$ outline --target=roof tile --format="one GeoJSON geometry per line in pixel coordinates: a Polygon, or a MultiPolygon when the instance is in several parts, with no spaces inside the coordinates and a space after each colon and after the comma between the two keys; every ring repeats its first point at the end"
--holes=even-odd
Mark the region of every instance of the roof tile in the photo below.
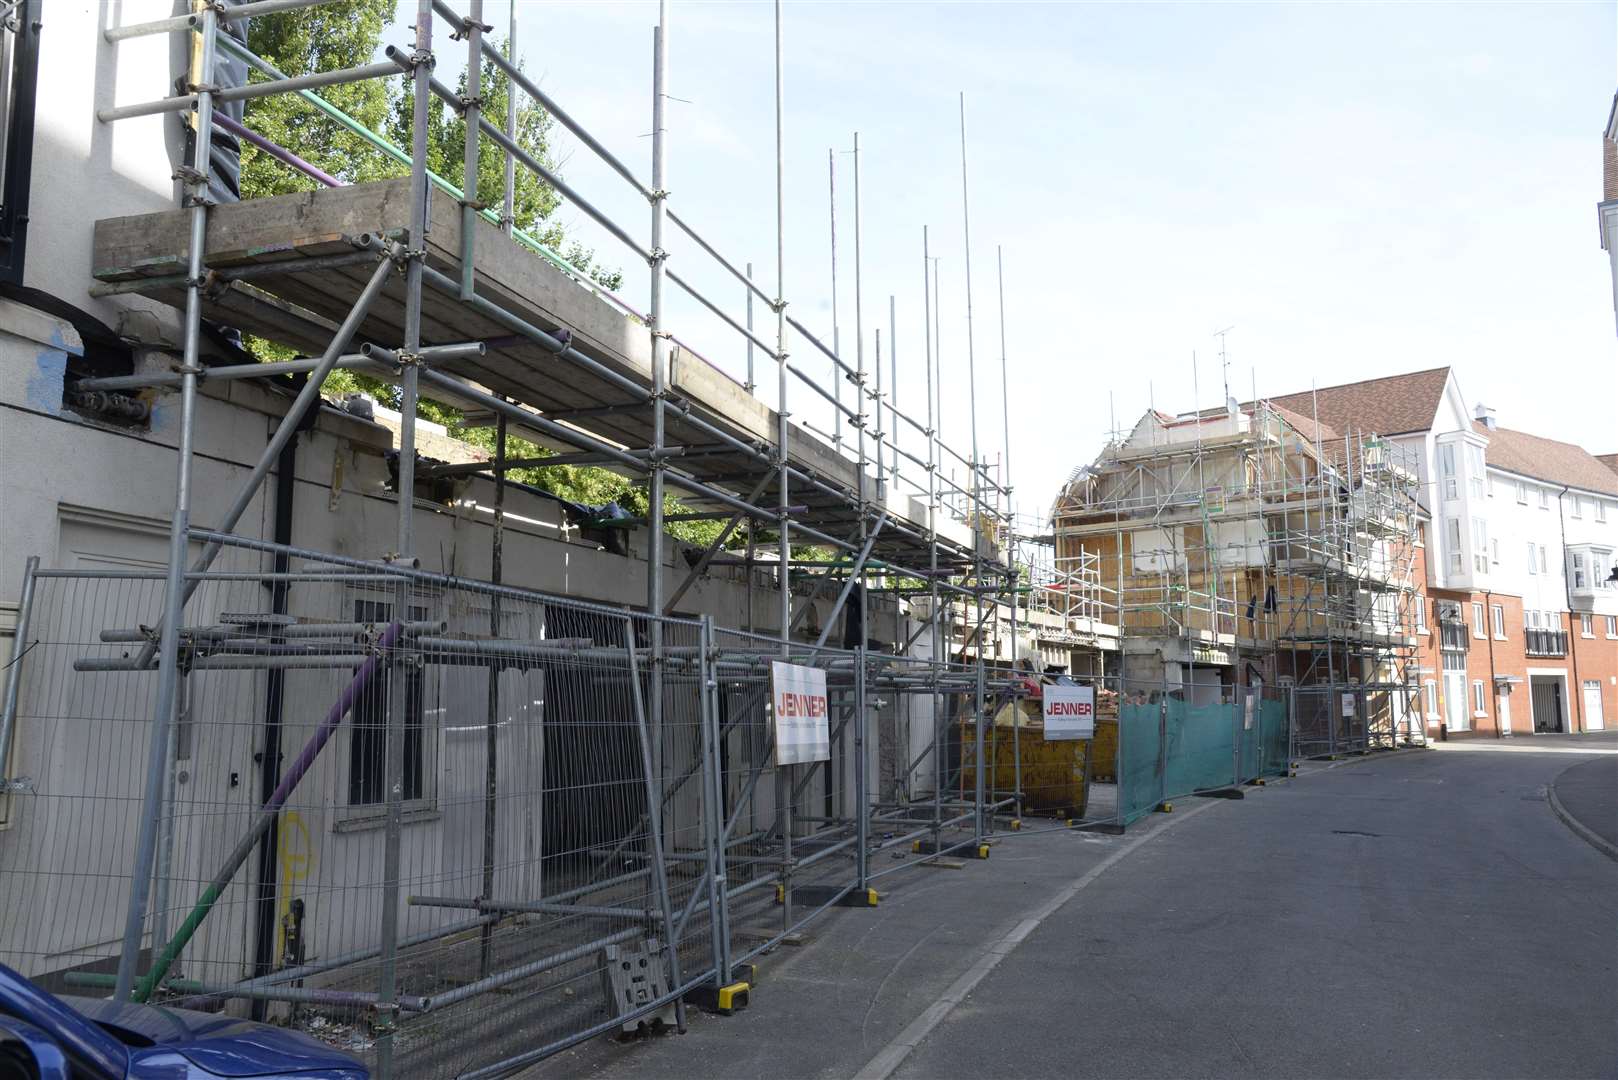
{"type": "Polygon", "coordinates": [[[1488,465],[1545,482],[1618,496],[1618,472],[1579,446],[1504,428],[1490,429],[1478,422],[1475,428],[1490,439],[1484,458],[1488,465]]]}
{"type": "Polygon", "coordinates": [[[1451,370],[1446,366],[1437,368],[1329,387],[1270,398],[1272,404],[1308,417],[1317,416],[1322,424],[1341,433],[1357,430],[1384,435],[1395,435],[1427,430],[1431,427],[1451,370]]]}

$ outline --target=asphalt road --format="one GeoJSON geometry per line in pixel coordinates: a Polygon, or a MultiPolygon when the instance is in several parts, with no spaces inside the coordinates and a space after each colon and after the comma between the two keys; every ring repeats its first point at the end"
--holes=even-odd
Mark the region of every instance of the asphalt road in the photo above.
{"type": "Polygon", "coordinates": [[[898,1066],[904,1077],[1028,1076],[1618,1077],[1618,865],[1575,836],[1549,811],[1545,789],[1570,763],[1566,755],[1431,752],[1375,758],[1328,771],[1201,814],[1132,853],[1034,928],[898,1066]]]}

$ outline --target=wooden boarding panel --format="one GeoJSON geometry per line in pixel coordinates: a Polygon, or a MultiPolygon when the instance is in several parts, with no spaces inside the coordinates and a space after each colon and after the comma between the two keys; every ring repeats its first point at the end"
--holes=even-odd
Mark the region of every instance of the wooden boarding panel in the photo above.
{"type": "MultiPolygon", "coordinates": [[[[476,294],[542,331],[569,330],[574,347],[610,373],[605,376],[517,336],[510,327],[463,304],[453,292],[423,283],[423,344],[495,341],[486,356],[438,368],[623,447],[646,447],[652,439],[651,408],[618,381],[651,388],[650,336],[643,323],[480,218],[475,224],[476,294]],[[567,419],[567,413],[608,408],[613,411],[567,419]]],[[[204,259],[210,269],[268,264],[286,266],[211,292],[204,314],[242,330],[309,351],[319,347],[321,323],[337,324],[347,316],[373,268],[365,263],[299,270],[308,259],[354,251],[352,239],[366,234],[409,242],[409,181],[399,179],[221,205],[210,211],[204,259]]],[[[684,418],[687,411],[749,445],[776,446],[779,416],[724,372],[691,352],[677,348],[671,358],[666,432],[670,445],[707,446],[715,441],[684,418]]],[[[188,265],[190,213],[174,210],[96,222],[94,240],[94,274],[101,281],[153,281],[141,294],[181,307],[185,291],[174,279],[188,265]]],[[[789,459],[796,468],[844,494],[836,496],[795,483],[789,501],[809,507],[802,520],[836,536],[857,537],[847,507],[857,486],[857,466],[807,429],[788,422],[789,459]]],[[[459,203],[430,190],[426,264],[456,282],[460,278],[461,218],[459,203]]],[[[706,453],[675,457],[670,467],[744,496],[769,471],[743,454],[706,453]]],[[[360,325],[359,338],[398,347],[404,312],[405,282],[400,274],[388,283],[360,325]]],[[[929,511],[922,500],[894,493],[878,499],[875,481],[867,477],[866,491],[914,534],[926,532],[929,511]]],[[[972,533],[963,523],[941,517],[937,524],[942,544],[958,553],[971,550],[972,533]]],[[[913,557],[925,548],[895,528],[876,549],[892,557],[913,557]]],[[[775,499],[773,481],[759,502],[775,499]]]]}

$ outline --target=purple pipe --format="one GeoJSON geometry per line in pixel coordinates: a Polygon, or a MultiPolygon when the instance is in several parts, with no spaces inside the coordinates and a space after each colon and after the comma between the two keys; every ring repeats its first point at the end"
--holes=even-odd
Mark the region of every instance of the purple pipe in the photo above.
{"type": "Polygon", "coordinates": [[[366,659],[328,712],[321,725],[284,774],[280,782],[260,811],[267,816],[261,821],[259,831],[268,827],[269,819],[281,806],[300,782],[336,729],[345,715],[349,713],[358,697],[383,661],[385,651],[393,646],[402,632],[402,622],[391,622],[376,644],[377,653],[366,659]]]}
{"type": "Polygon", "coordinates": [[[299,156],[239,123],[220,111],[215,111],[214,124],[253,145],[283,163],[328,187],[346,186],[342,182],[299,156]]]}
{"type": "Polygon", "coordinates": [[[153,958],[152,968],[134,988],[134,1001],[145,1002],[165,977],[169,969],[229,885],[232,879],[276,817],[280,809],[308,771],[345,716],[350,712],[359,696],[384,662],[386,651],[394,645],[403,632],[403,623],[395,621],[390,623],[375,645],[377,651],[360,665],[317,729],[259,811],[254,823],[241,838],[174,935],[153,958]]]}

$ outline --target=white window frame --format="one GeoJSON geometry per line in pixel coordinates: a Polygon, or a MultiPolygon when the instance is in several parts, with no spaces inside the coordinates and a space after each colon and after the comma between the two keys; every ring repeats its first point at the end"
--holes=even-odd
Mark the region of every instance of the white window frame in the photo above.
{"type": "Polygon", "coordinates": [[[1540,508],[1544,510],[1549,510],[1550,506],[1550,489],[1542,487],[1538,489],[1538,499],[1540,508]]]}
{"type": "Polygon", "coordinates": [[[1572,571],[1572,588],[1577,589],[1584,589],[1586,580],[1585,557],[1583,552],[1579,551],[1570,552],[1572,571]]]}
{"type": "Polygon", "coordinates": [[[1595,511],[1595,520],[1599,522],[1605,522],[1607,519],[1605,502],[1599,498],[1593,500],[1595,511]]]}
{"type": "Polygon", "coordinates": [[[1446,519],[1448,548],[1447,559],[1450,572],[1457,574],[1462,570],[1462,538],[1460,518],[1456,516],[1451,516],[1446,519]]]}
{"type": "Polygon", "coordinates": [[[1423,702],[1426,715],[1429,720],[1439,720],[1439,714],[1437,698],[1437,685],[1436,680],[1429,679],[1423,681],[1422,687],[1423,691],[1423,702]]]}
{"type": "Polygon", "coordinates": [[[1486,694],[1484,682],[1480,680],[1472,680],[1472,701],[1474,717],[1481,718],[1486,716],[1486,694]]]}
{"type": "Polygon", "coordinates": [[[1569,496],[1570,506],[1570,517],[1577,519],[1581,519],[1583,515],[1582,510],[1582,500],[1581,496],[1575,494],[1569,496]]]}
{"type": "Polygon", "coordinates": [[[1527,483],[1522,480],[1516,480],[1516,501],[1522,505],[1528,505],[1529,499],[1529,492],[1527,483]]]}
{"type": "Polygon", "coordinates": [[[1426,614],[1426,597],[1420,594],[1416,594],[1412,597],[1414,606],[1415,622],[1419,631],[1424,633],[1428,630],[1426,614]]]}
{"type": "Polygon", "coordinates": [[[1548,573],[1548,564],[1547,549],[1545,545],[1541,544],[1538,547],[1538,555],[1539,571],[1542,575],[1548,573]]]}
{"type": "Polygon", "coordinates": [[[1493,634],[1496,640],[1506,640],[1503,605],[1492,605],[1491,614],[1493,634]]]}
{"type": "Polygon", "coordinates": [[[1480,500],[1485,496],[1485,477],[1486,471],[1482,449],[1471,443],[1466,443],[1466,461],[1470,493],[1473,498],[1480,500]]]}
{"type": "Polygon", "coordinates": [[[1486,617],[1483,602],[1471,602],[1472,614],[1472,633],[1474,638],[1481,639],[1486,638],[1486,617]]]}
{"type": "Polygon", "coordinates": [[[1487,573],[1488,569],[1489,549],[1489,541],[1486,518],[1475,516],[1472,519],[1473,557],[1473,565],[1475,570],[1480,573],[1487,573]]]}
{"type": "Polygon", "coordinates": [[[1440,471],[1443,484],[1443,497],[1446,502],[1458,500],[1458,475],[1456,464],[1455,448],[1453,443],[1443,443],[1438,448],[1440,471]]]}
{"type": "Polygon", "coordinates": [[[1618,616],[1609,615],[1605,617],[1605,636],[1609,639],[1618,639],[1618,616]]]}
{"type": "Polygon", "coordinates": [[[1581,637],[1592,640],[1595,636],[1594,631],[1593,614],[1580,614],[1580,627],[1581,637]]]}
{"type": "Polygon", "coordinates": [[[1532,541],[1527,542],[1528,552],[1528,571],[1530,575],[1537,575],[1538,571],[1537,565],[1536,546],[1532,541]]]}

